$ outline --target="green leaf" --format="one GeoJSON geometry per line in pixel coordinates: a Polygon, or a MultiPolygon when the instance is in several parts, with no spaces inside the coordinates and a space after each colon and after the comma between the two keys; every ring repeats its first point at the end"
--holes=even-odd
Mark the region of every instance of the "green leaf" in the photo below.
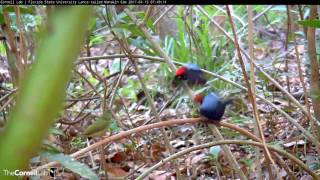
{"type": "Polygon", "coordinates": [[[135,39],[129,38],[128,41],[129,43],[134,46],[138,48],[143,51],[146,55],[155,56],[156,54],[152,51],[153,50],[149,48],[150,46],[150,45],[146,40],[141,37],[137,37],[139,38],[133,38],[135,39]]]}
{"type": "Polygon", "coordinates": [[[134,99],[135,101],[136,97],[136,92],[130,88],[120,88],[119,90],[119,94],[124,97],[132,99],[134,99]]]}
{"type": "Polygon", "coordinates": [[[122,62],[120,58],[116,58],[112,61],[111,70],[110,68],[110,73],[113,74],[119,72],[124,69],[125,64],[123,63],[122,62]]]}
{"type": "Polygon", "coordinates": [[[115,121],[114,121],[110,124],[109,128],[111,132],[119,131],[120,129],[115,121]]]}
{"type": "Polygon", "coordinates": [[[47,140],[44,140],[42,145],[41,147],[42,151],[55,153],[59,153],[62,152],[62,148],[61,150],[59,147],[47,140]]]}
{"type": "Polygon", "coordinates": [[[60,153],[59,154],[53,153],[43,152],[45,153],[41,153],[41,157],[42,156],[46,157],[49,161],[57,161],[63,165],[66,168],[76,173],[85,178],[87,178],[91,180],[97,180],[99,179],[97,175],[86,165],[81,163],[80,162],[75,160],[71,157],[67,155],[60,153]]]}
{"type": "MultiPolygon", "coordinates": [[[[91,84],[95,85],[99,83],[99,79],[98,81],[95,77],[92,76],[94,75],[90,75],[88,78],[88,80],[91,84]]],[[[77,87],[78,87],[78,86],[77,85],[77,87]]],[[[81,90],[81,87],[80,88],[81,90]]]]}
{"type": "MultiPolygon", "coordinates": [[[[153,26],[153,22],[152,18],[149,17],[145,23],[146,27],[150,28],[154,33],[155,31],[155,27],[153,26]]],[[[137,15],[140,19],[144,19],[145,15],[145,13],[143,12],[138,12],[137,15]]]]}
{"type": "Polygon", "coordinates": [[[82,137],[73,137],[70,143],[70,145],[72,150],[76,150],[84,148],[87,146],[86,141],[84,141],[82,137]]]}
{"type": "Polygon", "coordinates": [[[127,23],[125,24],[118,24],[113,27],[113,30],[117,32],[121,32],[119,30],[123,31],[123,29],[125,29],[133,34],[130,36],[138,36],[145,37],[144,35],[136,25],[132,23],[127,23]]]}
{"type": "Polygon", "coordinates": [[[246,167],[251,167],[253,164],[253,160],[249,159],[242,158],[241,157],[240,162],[243,162],[244,163],[246,167]]]}
{"type": "Polygon", "coordinates": [[[0,13],[0,25],[1,25],[5,23],[4,18],[2,11],[0,13]]]}
{"type": "Polygon", "coordinates": [[[320,20],[304,20],[302,21],[298,21],[298,25],[299,24],[303,26],[311,27],[316,28],[320,28],[320,20]]]}
{"type": "Polygon", "coordinates": [[[209,154],[213,156],[214,158],[218,158],[218,156],[221,151],[221,147],[219,146],[214,146],[209,149],[209,154]]]}
{"type": "Polygon", "coordinates": [[[89,44],[90,48],[91,46],[99,44],[103,42],[104,40],[104,36],[100,35],[93,35],[95,36],[90,36],[90,40],[89,44]]]}
{"type": "Polygon", "coordinates": [[[63,131],[55,127],[50,129],[50,134],[56,135],[60,135],[65,137],[66,136],[63,131]]]}

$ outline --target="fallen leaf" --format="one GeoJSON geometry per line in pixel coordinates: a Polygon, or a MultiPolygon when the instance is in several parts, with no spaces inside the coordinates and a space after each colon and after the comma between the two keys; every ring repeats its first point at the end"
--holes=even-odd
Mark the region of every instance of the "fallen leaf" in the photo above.
{"type": "Polygon", "coordinates": [[[151,145],[150,150],[150,155],[151,159],[155,161],[160,158],[160,155],[161,153],[166,151],[166,148],[162,145],[158,143],[155,143],[151,145]]]}
{"type": "Polygon", "coordinates": [[[110,154],[109,158],[112,163],[119,163],[123,162],[126,158],[126,153],[124,152],[116,152],[111,154],[110,154]]]}
{"type": "Polygon", "coordinates": [[[107,171],[109,176],[118,177],[119,179],[119,177],[123,178],[121,177],[125,177],[130,173],[124,170],[124,169],[120,167],[116,167],[115,164],[111,163],[107,163],[105,167],[106,171],[107,171]]]}

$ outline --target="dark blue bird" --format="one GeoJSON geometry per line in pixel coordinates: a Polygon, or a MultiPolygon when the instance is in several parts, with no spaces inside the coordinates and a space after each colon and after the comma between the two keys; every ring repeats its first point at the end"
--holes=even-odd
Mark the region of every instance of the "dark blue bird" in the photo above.
{"type": "Polygon", "coordinates": [[[188,63],[178,68],[176,72],[175,78],[181,80],[186,80],[188,83],[193,84],[202,84],[206,82],[204,81],[206,80],[202,79],[202,74],[203,74],[201,70],[196,64],[188,63]]]}
{"type": "Polygon", "coordinates": [[[233,99],[229,99],[223,100],[218,96],[214,93],[212,92],[210,93],[204,97],[201,95],[196,95],[194,98],[195,102],[200,103],[200,114],[208,119],[208,122],[216,123],[220,122],[225,111],[226,106],[231,103],[232,103],[233,99]]]}

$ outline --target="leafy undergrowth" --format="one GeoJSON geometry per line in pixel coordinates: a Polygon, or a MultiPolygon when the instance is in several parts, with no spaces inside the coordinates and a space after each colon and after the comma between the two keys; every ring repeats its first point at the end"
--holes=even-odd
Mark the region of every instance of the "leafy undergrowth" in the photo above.
{"type": "MultiPolygon", "coordinates": [[[[107,173],[109,179],[133,179],[170,154],[165,144],[163,135],[159,129],[147,130],[108,144],[87,153],[78,159],[83,164],[76,164],[67,156],[115,134],[147,124],[157,122],[136,74],[128,58],[119,57],[87,61],[79,59],[73,71],[73,76],[68,85],[64,108],[47,139],[43,148],[46,152],[32,159],[31,164],[32,168],[37,168],[48,161],[59,160],[65,166],[56,168],[55,176],[64,179],[75,179],[81,177],[94,178],[89,174],[93,172],[103,179],[107,173]],[[102,128],[102,132],[96,137],[88,137],[83,135],[87,128],[103,115],[104,106],[107,110],[112,100],[112,110],[117,117],[111,116],[111,123],[102,128]],[[120,77],[119,86],[115,88],[120,77]],[[64,153],[59,155],[54,153],[64,153]],[[89,169],[93,171],[84,171],[89,169]]],[[[196,62],[200,67],[242,84],[242,74],[233,45],[225,42],[225,37],[218,38],[218,32],[205,32],[209,27],[209,21],[199,14],[195,24],[196,40],[194,46],[190,50],[187,42],[186,25],[182,18],[177,18],[176,23],[180,29],[176,37],[167,36],[163,41],[163,47],[172,58],[181,62],[196,62]],[[212,39],[208,38],[210,34],[212,39]]],[[[283,87],[287,88],[286,77],[289,77],[290,92],[304,105],[302,87],[298,75],[298,69],[293,43],[289,43],[286,49],[286,25],[282,21],[285,17],[285,9],[275,8],[268,13],[268,18],[260,18],[257,23],[257,36],[254,40],[257,45],[254,51],[257,64],[279,82],[283,87]],[[288,62],[288,71],[285,67],[286,57],[288,62]],[[276,16],[277,12],[282,16],[276,16]]],[[[182,87],[173,83],[174,72],[171,72],[165,63],[136,57],[136,61],[162,121],[199,117],[196,107],[182,87]]],[[[261,100],[257,98],[258,108],[261,119],[261,123],[267,143],[285,150],[304,162],[309,168],[315,171],[320,169],[319,158],[316,153],[315,146],[303,136],[299,130],[295,127],[283,116],[261,100]]],[[[227,161],[225,155],[219,146],[215,146],[208,149],[199,150],[182,156],[177,159],[177,165],[166,163],[162,166],[148,175],[150,179],[171,179],[176,177],[175,166],[178,166],[183,177],[193,179],[224,179],[238,177],[227,161]]],[[[222,121],[231,123],[253,132],[254,127],[252,108],[246,93],[219,79],[208,76],[208,83],[200,87],[193,87],[196,92],[216,91],[222,97],[236,96],[240,99],[228,108],[222,121]]],[[[207,124],[201,122],[197,124],[176,125],[164,128],[175,153],[196,145],[214,141],[208,128],[207,124]]],[[[260,73],[256,72],[257,79],[256,86],[257,94],[263,95],[296,120],[310,132],[310,125],[306,123],[306,118],[300,110],[286,99],[277,87],[276,87],[260,73]]],[[[106,30],[91,35],[89,48],[84,48],[80,57],[93,56],[117,55],[123,52],[118,42],[110,32],[106,30]]],[[[243,172],[251,179],[257,179],[255,158],[256,154],[254,146],[244,145],[230,145],[233,155],[237,160],[243,172]]],[[[140,37],[137,29],[133,29],[127,17],[122,14],[120,24],[115,25],[115,31],[122,28],[132,34],[128,37],[133,54],[156,56],[145,39],[140,37]]],[[[309,74],[305,53],[307,47],[302,33],[297,36],[299,56],[304,64],[302,69],[307,78],[309,74]]],[[[225,139],[243,140],[247,138],[232,130],[223,127],[219,127],[225,139]]],[[[294,173],[296,177],[303,179],[309,176],[290,160],[284,159],[287,165],[294,173]]],[[[1,59],[1,82],[10,89],[8,68],[6,62],[1,59]]],[[[264,158],[259,159],[263,173],[266,178],[270,176],[267,167],[268,161],[264,158]]],[[[226,17],[216,15],[221,25],[227,28],[226,17]]],[[[276,169],[283,178],[287,179],[288,175],[284,168],[276,169]]],[[[1,90],[1,96],[8,93],[6,89],[1,90]]],[[[234,12],[238,13],[246,10],[237,8],[234,12]]],[[[249,70],[249,62],[245,63],[249,70]]],[[[209,12],[214,10],[207,8],[209,12]]]]}
{"type": "MultiPolygon", "coordinates": [[[[109,178],[131,178],[145,171],[153,164],[170,155],[164,144],[163,137],[159,129],[154,129],[107,145],[104,149],[106,162],[104,171],[101,168],[101,155],[98,149],[92,152],[92,156],[86,156],[80,160],[97,172],[107,171],[109,178]]],[[[88,145],[85,138],[80,137],[85,128],[101,115],[101,110],[95,107],[102,102],[98,96],[89,101],[80,99],[90,98],[92,93],[86,93],[91,90],[87,83],[77,77],[69,84],[67,102],[73,105],[65,110],[65,116],[70,117],[69,123],[82,119],[78,123],[70,125],[61,122],[57,124],[57,128],[63,132],[63,136],[54,136],[50,143],[59,145],[65,154],[73,153],[80,149],[109,136],[119,133],[122,129],[116,126],[101,137],[90,138],[88,145]],[[84,108],[84,114],[77,119],[73,120],[84,108]]],[[[181,88],[171,87],[170,81],[165,80],[159,67],[165,65],[145,60],[139,60],[139,66],[143,71],[144,76],[148,89],[152,94],[158,113],[161,109],[160,120],[180,119],[190,117],[198,117],[195,107],[181,88]]],[[[284,149],[305,161],[310,168],[319,169],[318,159],[313,145],[300,135],[299,131],[288,122],[272,108],[266,105],[262,101],[258,101],[258,108],[260,112],[262,125],[267,142],[284,149]]],[[[147,123],[155,122],[155,118],[150,110],[141,86],[137,83],[138,79],[131,68],[125,74],[115,98],[113,107],[126,129],[131,129],[147,123]]],[[[185,177],[192,177],[201,179],[236,176],[219,146],[193,152],[178,159],[179,168],[185,177]]],[[[172,146],[176,152],[200,144],[213,141],[206,124],[202,123],[195,125],[180,125],[166,128],[172,146]]],[[[242,100],[229,108],[223,120],[247,129],[253,129],[252,118],[252,111],[244,93],[241,93],[242,100]]],[[[230,145],[231,150],[238,161],[242,169],[249,177],[253,178],[257,175],[252,171],[254,167],[255,149],[251,146],[244,146],[230,145]]],[[[284,53],[284,41],[273,41],[265,37],[269,42],[266,48],[257,50],[259,57],[270,64],[268,71],[278,74],[285,73],[281,62],[272,66],[268,59],[270,49],[278,54],[284,53]]],[[[121,59],[107,60],[91,63],[91,67],[99,74],[105,74],[105,76],[118,72],[120,68],[125,67],[126,58],[121,59]]],[[[270,90],[264,90],[267,97],[271,96],[276,104],[300,122],[305,119],[297,108],[288,105],[288,101],[282,96],[277,94],[277,90],[270,85],[270,90]]],[[[176,176],[172,164],[166,164],[149,175],[149,179],[163,179],[176,176]]],[[[80,72],[95,86],[99,83],[88,70],[89,63],[78,65],[76,69],[80,72]]],[[[226,139],[247,139],[238,133],[226,128],[220,128],[226,139]]],[[[298,77],[294,77],[289,79],[294,93],[301,89],[298,77]]],[[[294,62],[294,54],[291,54],[290,73],[297,74],[297,68],[294,62]]],[[[118,76],[114,76],[104,82],[108,85],[107,89],[111,88],[117,80],[118,76]]],[[[101,56],[102,48],[98,46],[91,49],[97,53],[92,56],[101,56]]],[[[265,164],[269,163],[264,159],[260,159],[263,169],[263,174],[268,174],[265,164]]],[[[300,178],[307,174],[294,169],[300,178]]],[[[283,177],[288,176],[282,168],[280,172],[283,177]]],[[[299,46],[300,52],[304,53],[304,45],[299,46]]],[[[106,87],[102,85],[95,88],[99,91],[106,87]]],[[[71,175],[64,173],[57,175],[63,177],[71,175]]],[[[275,34],[284,34],[279,30],[275,32],[270,31],[275,34]]],[[[285,84],[285,79],[278,79],[280,83],[285,84]]],[[[116,42],[110,42],[114,47],[118,47],[116,42]]],[[[295,167],[288,159],[288,166],[295,167]]],[[[237,91],[229,87],[228,92],[237,91]]],[[[142,54],[138,50],[135,54],[142,54]]],[[[116,53],[106,52],[111,55],[116,53]]],[[[262,64],[267,64],[257,60],[262,64]]],[[[258,82],[261,84],[266,82],[258,82]]]]}

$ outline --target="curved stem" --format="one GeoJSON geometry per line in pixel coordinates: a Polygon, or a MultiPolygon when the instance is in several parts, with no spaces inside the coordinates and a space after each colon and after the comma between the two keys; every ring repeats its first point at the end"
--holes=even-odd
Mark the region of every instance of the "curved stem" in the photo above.
{"type": "MultiPolygon", "coordinates": [[[[177,125],[189,123],[197,123],[202,122],[203,118],[190,118],[186,119],[177,119],[173,120],[163,121],[156,123],[140,126],[136,128],[121,132],[112,136],[106,138],[89,146],[74,153],[70,155],[71,157],[76,158],[81,156],[88,152],[108,143],[123,139],[133,134],[135,134],[148,130],[161,127],[177,125]]],[[[261,140],[257,137],[251,133],[246,130],[235,125],[224,122],[220,122],[220,125],[227,128],[232,129],[253,140],[261,142],[261,140]]],[[[39,170],[57,165],[60,163],[58,162],[50,162],[50,163],[37,167],[36,170],[39,170]]]]}

